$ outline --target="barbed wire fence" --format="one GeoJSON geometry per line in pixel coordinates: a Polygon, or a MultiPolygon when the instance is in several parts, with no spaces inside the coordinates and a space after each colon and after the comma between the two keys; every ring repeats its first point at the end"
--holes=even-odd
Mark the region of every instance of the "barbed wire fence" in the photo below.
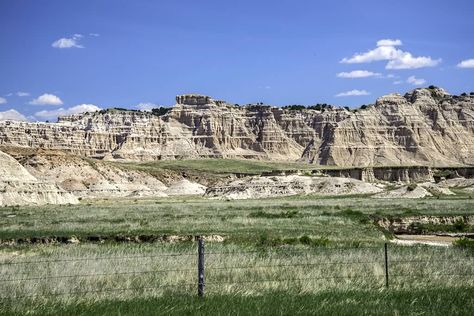
{"type": "MultiPolygon", "coordinates": [[[[13,301],[26,298],[33,299],[63,296],[77,296],[125,292],[135,292],[139,295],[149,291],[155,292],[159,291],[176,290],[189,294],[196,294],[200,297],[205,296],[208,288],[214,288],[216,293],[221,286],[237,286],[241,290],[257,285],[265,287],[279,288],[281,284],[291,285],[309,282],[317,286],[317,281],[330,280],[337,286],[339,281],[363,281],[363,286],[370,284],[379,288],[391,289],[393,280],[403,279],[411,285],[418,279],[426,280],[444,278],[456,279],[456,283],[474,287],[474,257],[470,254],[455,258],[403,259],[390,257],[392,245],[386,243],[381,247],[328,248],[323,251],[326,260],[311,261],[305,262],[279,259],[277,263],[260,263],[244,262],[228,265],[226,258],[233,258],[237,256],[271,254],[273,250],[231,251],[212,251],[206,252],[203,238],[197,238],[197,252],[167,253],[148,255],[117,256],[78,257],[63,259],[39,260],[21,260],[11,259],[0,262],[0,301],[13,301]],[[131,261],[140,266],[153,266],[154,259],[162,259],[177,258],[185,263],[185,267],[173,268],[171,263],[166,263],[166,267],[147,269],[110,271],[102,273],[60,273],[55,275],[50,272],[59,270],[68,262],[82,267],[87,261],[96,264],[102,261],[120,268],[132,266],[131,261]],[[364,258],[363,254],[358,259],[338,260],[331,259],[330,252],[361,251],[364,250],[376,251],[377,256],[364,258]],[[68,290],[48,290],[48,286],[59,280],[70,287],[80,289],[68,290]],[[454,271],[436,270],[436,262],[445,262],[451,266],[455,263],[458,268],[454,271]],[[420,266],[407,272],[402,266],[420,264],[431,268],[426,271],[420,266]],[[12,267],[20,267],[27,273],[12,273],[12,267]],[[294,276],[291,272],[301,268],[303,276],[294,276]],[[41,275],[30,276],[32,271],[39,271],[41,275]],[[351,270],[340,271],[341,266],[350,267],[351,270]],[[137,279],[145,275],[150,276],[143,280],[137,279]],[[46,265],[46,269],[39,269],[39,265],[46,265]],[[115,280],[115,276],[125,278],[115,280]],[[86,283],[91,278],[94,282],[86,283]],[[108,284],[100,279],[107,279],[108,284]],[[40,288],[31,290],[36,286],[40,288]]],[[[305,255],[308,250],[300,249],[291,251],[305,255]]]]}

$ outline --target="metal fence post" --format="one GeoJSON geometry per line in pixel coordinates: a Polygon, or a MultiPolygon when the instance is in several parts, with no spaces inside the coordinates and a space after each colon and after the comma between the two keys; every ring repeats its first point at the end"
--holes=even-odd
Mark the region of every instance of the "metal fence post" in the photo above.
{"type": "Polygon", "coordinates": [[[204,294],[205,281],[204,276],[204,241],[201,235],[198,238],[198,296],[203,298],[204,294]]]}
{"type": "Polygon", "coordinates": [[[388,244],[386,243],[384,244],[384,248],[385,266],[385,287],[388,288],[389,286],[389,282],[388,265],[388,244]]]}

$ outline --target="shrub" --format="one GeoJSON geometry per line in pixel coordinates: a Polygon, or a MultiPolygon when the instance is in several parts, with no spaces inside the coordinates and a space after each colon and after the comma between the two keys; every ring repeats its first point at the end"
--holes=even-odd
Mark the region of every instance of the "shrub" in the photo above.
{"type": "Polygon", "coordinates": [[[325,109],[328,108],[328,109],[333,108],[333,106],[329,104],[325,103],[321,104],[320,103],[310,106],[306,107],[309,109],[311,109],[320,111],[325,109]]]}
{"type": "Polygon", "coordinates": [[[303,105],[287,105],[289,106],[284,106],[283,109],[286,109],[294,111],[295,110],[303,110],[307,108],[303,105]]]}
{"type": "Polygon", "coordinates": [[[456,248],[457,247],[468,250],[474,251],[474,239],[471,239],[463,237],[454,241],[453,244],[456,248]]]}
{"type": "Polygon", "coordinates": [[[407,190],[410,191],[412,191],[416,189],[417,188],[417,184],[415,183],[411,183],[407,186],[407,190]]]}
{"type": "Polygon", "coordinates": [[[457,220],[453,225],[454,229],[458,231],[463,231],[467,228],[467,224],[462,220],[457,220]]]}
{"type": "Polygon", "coordinates": [[[308,236],[306,235],[304,235],[300,237],[299,240],[301,244],[310,245],[312,243],[312,239],[308,236]]]}
{"type": "Polygon", "coordinates": [[[171,108],[161,107],[157,108],[153,108],[152,110],[152,114],[156,116],[161,116],[166,114],[171,111],[171,108]]]}
{"type": "Polygon", "coordinates": [[[367,109],[368,106],[367,105],[363,105],[359,108],[362,109],[367,109]]]}

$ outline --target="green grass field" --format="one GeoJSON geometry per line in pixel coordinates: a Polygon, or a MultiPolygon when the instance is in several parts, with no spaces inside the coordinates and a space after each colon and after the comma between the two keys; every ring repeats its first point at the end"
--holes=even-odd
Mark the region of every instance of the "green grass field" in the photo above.
{"type": "Polygon", "coordinates": [[[474,307],[472,292],[474,288],[474,252],[456,247],[439,247],[421,246],[413,247],[389,246],[390,287],[385,289],[383,244],[388,236],[369,219],[369,215],[392,216],[435,215],[473,215],[474,203],[466,195],[453,198],[409,200],[377,200],[362,196],[336,197],[295,196],[272,199],[228,201],[193,198],[134,199],[83,201],[80,205],[0,208],[1,238],[4,242],[0,247],[0,314],[102,315],[163,314],[185,315],[326,314],[344,315],[354,314],[417,315],[468,314],[474,307]],[[196,243],[191,241],[142,243],[130,242],[83,242],[76,244],[8,244],[9,239],[29,241],[35,236],[135,236],[140,234],[185,236],[190,235],[220,235],[225,237],[224,242],[206,242],[206,298],[197,299],[196,243]]]}
{"type": "Polygon", "coordinates": [[[289,162],[277,162],[253,160],[225,159],[199,159],[195,160],[165,160],[141,163],[114,163],[117,165],[151,172],[162,169],[184,172],[201,172],[213,174],[258,174],[275,171],[288,171],[321,169],[321,166],[318,167],[303,163],[289,162]]]}
{"type": "Polygon", "coordinates": [[[245,295],[216,295],[210,298],[200,299],[190,295],[177,296],[172,293],[155,298],[126,300],[105,300],[87,303],[55,304],[47,304],[38,306],[32,314],[47,315],[436,315],[442,316],[449,315],[470,315],[474,306],[472,294],[472,288],[455,288],[448,291],[444,288],[429,288],[429,289],[382,291],[359,290],[343,291],[323,291],[312,294],[296,294],[285,291],[271,291],[253,296],[245,295]]]}

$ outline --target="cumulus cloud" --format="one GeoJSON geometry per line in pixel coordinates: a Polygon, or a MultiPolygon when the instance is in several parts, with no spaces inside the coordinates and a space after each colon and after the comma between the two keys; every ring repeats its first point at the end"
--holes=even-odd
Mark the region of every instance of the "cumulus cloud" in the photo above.
{"type": "Polygon", "coordinates": [[[62,105],[63,103],[61,99],[55,95],[46,93],[36,98],[29,102],[29,104],[34,105],[62,105]]]}
{"type": "Polygon", "coordinates": [[[344,78],[357,78],[376,77],[381,76],[381,74],[379,73],[369,71],[365,70],[353,70],[355,71],[347,72],[342,72],[337,74],[337,77],[344,78]]]}
{"type": "Polygon", "coordinates": [[[153,103],[147,102],[142,102],[144,103],[140,103],[135,107],[138,109],[144,111],[150,111],[154,108],[159,108],[159,105],[153,103]]]}
{"type": "Polygon", "coordinates": [[[441,59],[434,59],[425,56],[415,57],[410,53],[397,48],[395,46],[403,45],[400,40],[389,40],[385,39],[377,42],[377,47],[364,53],[356,53],[351,57],[342,59],[341,63],[355,64],[356,63],[368,63],[376,61],[388,61],[385,68],[388,69],[414,69],[426,67],[433,67],[437,65],[441,62],[441,59]]]}
{"type": "Polygon", "coordinates": [[[394,80],[393,84],[398,85],[403,83],[403,81],[399,80],[395,81],[394,80]]]}
{"type": "Polygon", "coordinates": [[[466,59],[468,60],[464,60],[457,64],[457,67],[460,68],[474,68],[474,59],[466,59]]]}
{"type": "Polygon", "coordinates": [[[89,33],[89,36],[95,37],[99,37],[101,35],[97,33],[89,33]]]}
{"type": "Polygon", "coordinates": [[[370,93],[365,90],[359,90],[355,89],[350,91],[344,92],[342,92],[336,95],[336,97],[340,97],[355,96],[361,96],[370,95],[370,93]]]}
{"type": "Polygon", "coordinates": [[[1,97],[0,98],[0,104],[4,104],[8,102],[7,101],[5,98],[1,97]]]}
{"type": "Polygon", "coordinates": [[[3,112],[0,112],[0,121],[5,120],[25,121],[29,121],[28,120],[24,115],[13,109],[8,110],[3,112]]]}
{"type": "Polygon", "coordinates": [[[418,78],[414,77],[416,76],[411,76],[407,79],[407,83],[414,85],[422,85],[426,83],[426,80],[418,78]]]}
{"type": "Polygon", "coordinates": [[[40,111],[35,113],[35,116],[42,119],[54,119],[60,116],[72,115],[75,114],[87,112],[93,112],[101,110],[102,109],[96,106],[97,105],[89,104],[81,104],[68,108],[61,108],[54,110],[46,110],[40,111]]]}
{"type": "Polygon", "coordinates": [[[84,48],[84,46],[80,44],[79,43],[80,39],[84,36],[80,34],[75,34],[70,38],[61,38],[57,40],[52,43],[52,47],[57,48],[63,49],[64,48],[84,48]]]}
{"type": "Polygon", "coordinates": [[[23,97],[28,96],[31,94],[27,92],[18,91],[17,93],[16,91],[16,95],[20,97],[23,97]]]}

